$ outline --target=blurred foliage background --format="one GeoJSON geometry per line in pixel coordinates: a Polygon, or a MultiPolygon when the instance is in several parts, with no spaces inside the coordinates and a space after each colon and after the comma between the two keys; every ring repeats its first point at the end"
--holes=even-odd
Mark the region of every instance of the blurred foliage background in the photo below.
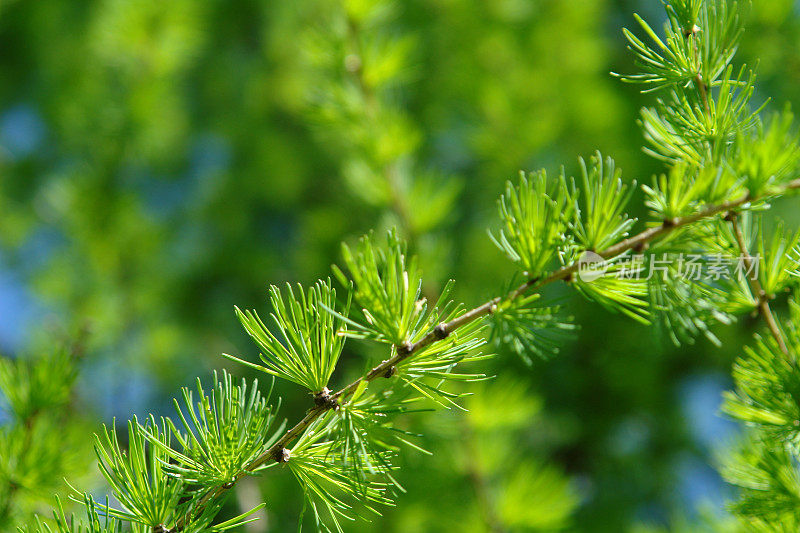
{"type": "MultiPolygon", "coordinates": [[[[653,102],[608,74],[635,70],[620,33],[636,11],[658,21],[661,6],[656,0],[437,0],[400,2],[301,0],[290,2],[243,0],[48,0],[40,3],[5,0],[0,5],[0,352],[9,360],[35,359],[52,345],[82,342],[75,389],[62,422],[70,420],[70,447],[90,449],[92,427],[134,414],[173,414],[171,398],[198,376],[208,380],[213,368],[227,368],[239,377],[248,371],[220,358],[222,351],[254,359],[256,351],[235,320],[233,305],[266,310],[266,285],[326,277],[339,258],[339,242],[397,225],[421,259],[429,295],[452,276],[460,299],[474,305],[502,290],[513,269],[485,235],[495,224],[495,199],[520,169],[577,170],[577,158],[598,149],[617,160],[627,179],[647,182],[661,167],[641,152],[638,109],[653,102]]],[[[736,426],[717,415],[721,391],[730,386],[729,367],[754,325],[746,321],[719,330],[723,349],[704,342],[677,349],[655,331],[556,290],[581,327],[554,358],[529,364],[503,347],[486,369],[499,378],[479,387],[466,403],[471,412],[441,412],[414,416],[406,422],[434,457],[405,452],[399,478],[409,491],[381,518],[351,526],[360,531],[676,530],[686,524],[723,521],[727,489],[710,464],[737,433],[736,426]]],[[[742,45],[742,60],[758,68],[761,90],[773,98],[773,109],[800,99],[800,4],[789,0],[753,0],[742,45]]],[[[229,511],[266,499],[267,509],[251,532],[294,529],[303,498],[290,476],[272,471],[262,480],[240,486],[229,511]]],[[[85,480],[91,454],[53,467],[65,471],[48,490],[12,491],[23,514],[6,520],[25,521],[25,512],[48,511],[54,491],[66,492],[60,477],[85,480]]],[[[277,384],[288,420],[300,418],[310,400],[286,384],[277,384]]],[[[370,355],[356,342],[345,351],[341,382],[363,369],[370,355]]],[[[777,209],[796,226],[800,213],[777,209]]]]}

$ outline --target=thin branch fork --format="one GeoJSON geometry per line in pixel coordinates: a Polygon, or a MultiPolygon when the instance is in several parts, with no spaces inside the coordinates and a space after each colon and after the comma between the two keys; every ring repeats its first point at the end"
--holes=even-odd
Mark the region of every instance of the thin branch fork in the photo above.
{"type": "MultiPolygon", "coordinates": [[[[396,346],[394,356],[380,363],[364,375],[330,396],[331,401],[321,405],[316,405],[308,411],[303,419],[290,429],[267,450],[235,476],[232,481],[207,493],[200,501],[197,510],[201,508],[211,500],[221,496],[241,478],[251,473],[260,466],[283,457],[282,451],[334,405],[348,399],[363,381],[370,382],[378,378],[394,375],[396,366],[423,348],[446,337],[453,331],[494,312],[499,304],[512,301],[531,290],[537,290],[553,282],[570,279],[580,269],[580,264],[575,262],[562,267],[543,278],[530,279],[505,295],[498,296],[470,310],[448,322],[439,324],[417,342],[396,346]]],[[[648,244],[677,229],[723,213],[727,213],[757,199],[746,193],[738,198],[718,204],[708,205],[691,215],[666,219],[660,225],[651,227],[596,253],[605,259],[609,259],[633,249],[641,249],[648,244]]],[[[800,188],[799,177],[773,193],[780,194],[800,188]]],[[[182,518],[171,531],[181,532],[186,523],[182,518]]],[[[769,310],[768,303],[762,302],[769,310]]]]}
{"type": "MultiPolygon", "coordinates": [[[[757,299],[757,307],[765,322],[770,332],[784,356],[789,357],[790,354],[779,326],[769,305],[769,300],[771,296],[767,294],[757,277],[752,275],[748,277],[748,281],[752,295],[757,299]]],[[[725,218],[730,222],[741,256],[741,260],[746,268],[746,272],[753,272],[754,263],[752,257],[749,252],[742,229],[738,221],[738,217],[736,212],[732,211],[725,218]]]]}
{"type": "Polygon", "coordinates": [[[708,94],[709,87],[703,78],[700,69],[700,61],[699,50],[697,44],[696,36],[702,29],[695,24],[693,24],[691,28],[684,28],[683,31],[684,38],[691,41],[698,69],[694,77],[693,81],[700,95],[706,113],[710,118],[711,111],[708,94]]]}

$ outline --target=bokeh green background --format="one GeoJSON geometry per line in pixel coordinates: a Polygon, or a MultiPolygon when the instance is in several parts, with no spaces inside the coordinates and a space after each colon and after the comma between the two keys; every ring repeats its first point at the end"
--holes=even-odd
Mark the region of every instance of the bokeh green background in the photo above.
{"type": "MultiPolygon", "coordinates": [[[[416,0],[372,7],[364,2],[219,0],[50,0],[35,2],[0,0],[0,353],[21,358],[43,345],[88,331],[74,413],[91,426],[135,414],[172,414],[171,397],[199,376],[208,381],[214,368],[228,368],[239,377],[249,373],[219,357],[224,351],[253,359],[257,353],[234,318],[233,305],[266,311],[266,285],[325,277],[339,257],[339,242],[397,225],[421,257],[429,295],[449,277],[457,279],[457,297],[471,305],[499,292],[515,270],[487,239],[486,228],[495,228],[495,199],[520,169],[576,172],[578,158],[598,149],[616,159],[626,178],[646,182],[661,166],[641,152],[638,109],[654,100],[608,75],[635,70],[620,31],[637,11],[656,23],[662,16],[657,0],[416,0]],[[342,12],[370,14],[348,26],[342,12]]],[[[582,327],[554,359],[528,365],[501,347],[485,370],[499,377],[467,401],[472,411],[420,415],[407,422],[434,456],[405,452],[399,478],[409,491],[381,518],[347,527],[368,531],[524,531],[564,527],[585,532],[676,527],[707,512],[720,516],[728,491],[710,464],[737,430],[717,414],[721,391],[730,386],[729,366],[754,326],[747,319],[717,332],[726,344],[720,350],[707,342],[676,348],[657,333],[564,292],[556,292],[582,327]]],[[[741,61],[758,65],[760,98],[773,97],[772,109],[800,101],[800,4],[787,0],[753,0],[741,49],[741,61]]],[[[266,499],[266,516],[251,531],[294,530],[303,497],[288,473],[271,471],[262,481],[243,485],[229,509],[266,499]]],[[[288,420],[300,417],[310,400],[291,386],[277,384],[288,420]]],[[[345,353],[338,384],[365,367],[364,347],[354,343],[345,353]]],[[[781,212],[795,226],[800,215],[785,209],[781,212]]],[[[639,195],[633,202],[636,215],[644,216],[639,195]]]]}

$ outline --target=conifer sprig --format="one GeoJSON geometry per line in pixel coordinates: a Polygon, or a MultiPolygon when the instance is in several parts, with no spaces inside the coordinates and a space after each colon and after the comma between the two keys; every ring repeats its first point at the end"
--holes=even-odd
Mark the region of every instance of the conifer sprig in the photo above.
{"type": "Polygon", "coordinates": [[[605,249],[627,236],[635,221],[627,216],[625,209],[635,189],[636,183],[625,183],[621,178],[621,172],[610,157],[604,159],[601,153],[595,152],[588,167],[584,159],[579,159],[581,169],[580,190],[573,185],[570,197],[574,215],[570,228],[576,244],[583,250],[595,251],[605,249]]]}
{"type": "MultiPolygon", "coordinates": [[[[571,279],[577,273],[581,266],[577,261],[557,269],[541,279],[529,279],[506,294],[492,299],[445,322],[440,322],[416,342],[395,347],[395,354],[372,368],[365,375],[329,396],[332,400],[343,402],[352,396],[362,385],[383,377],[392,377],[396,375],[396,368],[419,351],[446,338],[451,333],[492,313],[504,302],[512,302],[532,291],[537,291],[554,282],[571,279]]],[[[649,244],[677,230],[715,217],[720,218],[733,209],[758,200],[746,194],[738,198],[718,204],[700,206],[692,215],[667,219],[659,225],[651,227],[597,252],[602,258],[613,258],[633,249],[649,244]]],[[[327,404],[314,406],[303,419],[285,433],[267,450],[247,466],[243,474],[251,472],[265,464],[272,462],[282,462],[285,457],[284,452],[295,440],[301,436],[333,406],[327,404]]],[[[775,197],[800,188],[800,178],[770,191],[770,197],[775,197]]],[[[233,483],[219,486],[204,498],[206,502],[219,498],[232,487],[233,483]]]]}
{"type": "MultiPolygon", "coordinates": [[[[343,244],[342,251],[344,262],[353,280],[355,302],[360,308],[364,319],[362,323],[357,323],[338,313],[333,313],[353,326],[354,330],[348,334],[352,337],[369,339],[389,344],[401,345],[418,335],[438,314],[437,304],[429,312],[426,300],[421,297],[422,280],[416,257],[407,257],[406,246],[395,230],[388,232],[386,247],[377,246],[372,235],[362,237],[355,251],[343,244]]],[[[338,280],[346,287],[350,282],[347,275],[335,265],[333,269],[338,280]]],[[[449,289],[442,294],[446,299],[449,289]]]]}
{"type": "Polygon", "coordinates": [[[271,389],[265,397],[259,392],[257,379],[249,388],[244,379],[237,387],[228,372],[224,372],[220,381],[214,373],[215,387],[209,396],[204,392],[199,379],[197,385],[199,401],[195,402],[192,392],[186,388],[182,389],[183,405],[176,400],[175,407],[183,427],[181,432],[171,420],[167,420],[168,430],[179,446],[164,446],[163,441],[146,426],[140,426],[140,430],[145,433],[151,445],[161,448],[170,458],[170,462],[164,465],[164,471],[183,482],[204,487],[232,483],[244,467],[268,448],[283,430],[284,426],[272,429],[278,407],[270,404],[271,389]],[[275,435],[265,440],[265,435],[275,435]]]}
{"type": "Polygon", "coordinates": [[[749,103],[754,90],[754,75],[742,68],[735,80],[731,74],[735,39],[741,31],[734,10],[726,12],[726,2],[712,1],[677,0],[668,4],[667,47],[644,22],[643,27],[666,53],[677,59],[676,49],[694,54],[696,77],[685,83],[676,83],[678,75],[688,76],[692,71],[665,69],[658,55],[634,37],[629,37],[647,74],[628,79],[655,85],[655,89],[668,86],[672,75],[672,101],[644,114],[645,131],[655,154],[674,164],[678,176],[691,172],[703,178],[683,185],[660,182],[660,189],[671,193],[660,195],[653,189],[647,190],[653,210],[679,211],[692,205],[692,189],[721,192],[720,184],[727,182],[733,190],[744,190],[749,202],[731,208],[724,219],[695,236],[711,248],[736,252],[747,275],[739,274],[722,294],[728,299],[728,307],[738,312],[756,310],[766,323],[767,337],[756,336],[755,346],[746,350],[733,369],[738,390],[726,396],[725,412],[755,429],[741,445],[740,451],[729,458],[722,474],[742,491],[732,508],[746,529],[758,531],[795,531],[800,521],[797,503],[800,492],[800,479],[797,475],[797,438],[800,368],[797,364],[797,304],[792,293],[790,297],[791,320],[782,327],[769,304],[779,290],[797,290],[792,278],[797,270],[796,258],[789,252],[797,243],[797,234],[787,237],[780,222],[771,239],[765,239],[760,218],[752,220],[747,208],[762,207],[757,200],[775,183],[792,183],[797,173],[797,137],[791,130],[788,112],[764,126],[758,114],[763,106],[752,112],[749,103]],[[750,252],[754,242],[759,255],[752,257],[750,252]]]}
{"type": "Polygon", "coordinates": [[[24,533],[122,533],[124,523],[111,515],[108,503],[99,506],[90,495],[84,495],[83,501],[88,519],[86,523],[76,518],[74,514],[67,516],[61,501],[57,498],[57,507],[53,513],[54,523],[50,524],[37,516],[35,523],[20,529],[24,533]]]}
{"type": "Polygon", "coordinates": [[[111,487],[117,500],[123,505],[122,509],[109,509],[108,513],[116,518],[150,527],[165,527],[173,522],[177,507],[182,495],[181,480],[160,475],[162,466],[168,459],[162,449],[170,447],[169,433],[164,423],[159,427],[153,417],[149,418],[144,427],[164,446],[157,447],[147,447],[148,439],[135,416],[128,424],[128,449],[124,453],[115,428],[104,427],[101,435],[97,436],[95,449],[99,460],[98,464],[102,473],[111,487]]]}
{"type": "MultiPolygon", "coordinates": [[[[287,283],[287,295],[285,299],[278,287],[270,286],[270,299],[273,310],[272,318],[281,335],[276,335],[263,323],[255,311],[242,311],[236,308],[237,316],[248,333],[264,351],[260,355],[265,365],[261,366],[226,354],[226,357],[271,375],[283,378],[296,383],[317,394],[325,390],[343,348],[344,340],[341,334],[345,331],[344,321],[340,320],[340,316],[326,311],[335,307],[336,291],[329,280],[319,281],[306,293],[299,284],[295,290],[287,283]]],[[[349,312],[349,298],[343,309],[344,316],[349,312]]]]}
{"type": "MultiPolygon", "coordinates": [[[[799,189],[797,139],[785,117],[764,125],[751,104],[755,75],[732,64],[741,27],[736,6],[720,0],[676,0],[664,3],[668,19],[663,38],[641,18],[636,18],[652,45],[625,31],[643,72],[622,78],[668,94],[642,116],[642,123],[651,153],[668,163],[669,171],[644,190],[653,219],[643,231],[630,235],[636,221],[627,215],[626,206],[635,185],[623,181],[612,160],[596,155],[583,169],[577,184],[563,176],[549,183],[545,172],[520,177],[519,184],[509,184],[499,203],[502,231],[492,240],[518,267],[525,282],[470,310],[450,301],[451,282],[432,306],[422,296],[422,272],[395,230],[389,233],[385,247],[366,235],[355,248],[343,247],[345,269],[334,268],[334,274],[348,292],[341,306],[329,279],[307,290],[270,288],[275,333],[252,311],[236,312],[245,328],[262,350],[263,366],[227,356],[265,373],[296,383],[314,394],[314,403],[302,420],[287,430],[270,430],[275,412],[254,387],[236,386],[226,374],[209,396],[199,387],[199,405],[187,391],[178,409],[184,428],[166,420],[129,423],[127,452],[122,449],[115,431],[105,428],[96,447],[102,471],[122,507],[103,512],[156,533],[228,529],[247,520],[249,513],[223,524],[211,525],[227,494],[240,478],[285,463],[302,487],[318,529],[342,529],[339,520],[380,512],[380,506],[391,504],[393,456],[400,444],[413,444],[390,425],[391,415],[409,410],[410,402],[432,400],[443,405],[457,405],[458,394],[446,389],[447,380],[482,380],[483,374],[461,372],[457,365],[481,359],[486,316],[493,315],[494,337],[516,336],[521,345],[540,346],[542,338],[521,323],[539,319],[553,326],[554,318],[536,312],[535,299],[547,285],[563,280],[594,301],[644,322],[655,316],[675,332],[674,341],[710,330],[708,322],[755,309],[764,317],[771,337],[750,350],[737,368],[738,394],[729,396],[728,413],[760,428],[764,455],[751,470],[730,475],[736,483],[757,491],[739,507],[742,514],[766,521],[786,513],[800,484],[787,467],[796,458],[796,433],[798,385],[794,330],[780,326],[768,303],[774,292],[791,286],[797,273],[786,252],[797,247],[798,237],[766,239],[756,230],[762,272],[755,278],[738,277],[729,285],[697,284],[676,279],[676,271],[667,269],[661,282],[613,277],[632,254],[678,253],[712,249],[735,250],[750,271],[755,265],[750,255],[751,243],[739,223],[748,211],[767,208],[767,201],[799,189]],[[348,336],[386,344],[388,357],[336,393],[327,388],[348,336]],[[581,276],[588,251],[600,259],[610,275],[589,281],[581,276]],[[699,293],[708,312],[679,313],[699,293]],[[770,491],[787,496],[770,507],[770,491]],[[360,310],[357,317],[349,316],[351,298],[360,310]],[[387,387],[371,384],[385,379],[387,387]]],[[[356,71],[362,98],[374,99],[367,75],[356,71]]],[[[351,33],[368,15],[348,12],[351,33]]],[[[92,517],[94,502],[83,498],[92,517]]]]}
{"type": "Polygon", "coordinates": [[[521,173],[518,187],[509,181],[506,185],[506,192],[498,201],[499,215],[504,224],[497,238],[489,233],[493,241],[511,260],[520,264],[531,278],[544,273],[556,256],[558,249],[563,246],[567,224],[571,210],[576,206],[569,199],[566,180],[563,174],[552,184],[548,183],[547,173],[543,170],[528,177],[521,173]]]}
{"type": "MultiPolygon", "coordinates": [[[[532,355],[546,360],[559,352],[562,341],[578,328],[573,322],[573,318],[563,314],[563,306],[553,302],[544,301],[541,295],[534,293],[505,302],[497,307],[490,316],[490,339],[509,347],[522,358],[525,363],[529,365],[533,363],[532,355]]],[[[510,291],[513,284],[506,291],[510,291]]]]}
{"type": "Polygon", "coordinates": [[[61,488],[63,475],[68,472],[79,472],[87,463],[83,460],[81,444],[85,438],[80,426],[67,426],[64,421],[69,415],[77,372],[77,361],[81,353],[79,342],[70,347],[60,347],[49,353],[21,355],[14,360],[0,356],[0,458],[0,530],[10,530],[25,513],[26,508],[41,505],[47,496],[61,488]]]}
{"type": "MultiPolygon", "coordinates": [[[[789,352],[783,337],[783,335],[769,305],[769,300],[772,296],[765,289],[758,277],[750,276],[749,278],[752,297],[756,300],[758,309],[764,319],[771,334],[776,341],[780,350],[788,356],[789,352]]],[[[754,267],[753,259],[751,256],[741,228],[734,213],[731,213],[727,218],[731,223],[739,250],[741,254],[741,259],[748,272],[752,271],[754,267]]],[[[781,253],[780,246],[775,251],[782,259],[786,256],[781,253]]],[[[782,270],[775,275],[784,274],[782,270]]],[[[771,275],[770,282],[776,277],[771,275]]],[[[778,265],[783,264],[780,259],[778,265]]],[[[781,244],[779,240],[777,244],[781,244]]]]}

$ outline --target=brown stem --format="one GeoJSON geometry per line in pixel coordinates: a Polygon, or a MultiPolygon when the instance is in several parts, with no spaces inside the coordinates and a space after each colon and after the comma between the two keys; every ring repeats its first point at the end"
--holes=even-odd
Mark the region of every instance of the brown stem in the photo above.
{"type": "Polygon", "coordinates": [[[686,39],[692,39],[692,44],[694,52],[697,71],[694,78],[694,82],[697,88],[704,106],[705,112],[709,117],[711,113],[708,95],[708,87],[700,72],[700,61],[699,50],[697,46],[696,36],[701,29],[693,23],[692,28],[684,28],[683,32],[686,39]]]}
{"type": "Polygon", "coordinates": [[[694,80],[698,88],[706,113],[709,117],[711,113],[706,84],[703,80],[701,74],[698,72],[696,75],[694,80]]]}
{"type": "MultiPolygon", "coordinates": [[[[748,281],[753,298],[757,299],[757,308],[764,319],[771,334],[776,341],[780,349],[785,356],[789,358],[789,352],[782,333],[769,305],[770,295],[767,294],[756,275],[747,275],[748,281]]],[[[754,269],[753,258],[750,256],[743,232],[738,221],[738,217],[735,212],[731,212],[726,218],[731,224],[738,247],[741,255],[741,259],[747,273],[756,272],[754,269]]]]}
{"type": "MultiPolygon", "coordinates": [[[[766,294],[757,276],[751,275],[748,280],[752,296],[758,300],[757,308],[764,319],[769,330],[784,355],[789,357],[789,352],[782,334],[768,303],[770,296],[766,294]]],[[[738,222],[736,212],[732,209],[726,218],[731,224],[746,272],[754,272],[752,258],[749,253],[741,228],[738,222]]],[[[699,51],[694,41],[695,56],[698,64],[698,71],[695,76],[694,80],[706,112],[710,117],[710,109],[708,93],[708,87],[699,71],[699,51]]],[[[699,28],[695,25],[691,31],[684,30],[684,36],[688,39],[697,34],[699,28]]]]}
{"type": "MultiPolygon", "coordinates": [[[[330,396],[332,400],[342,401],[350,396],[363,381],[370,382],[380,377],[395,375],[397,365],[421,349],[449,335],[452,331],[492,313],[500,303],[512,301],[530,290],[536,290],[556,281],[568,279],[579,270],[580,265],[577,262],[564,266],[543,278],[534,278],[527,281],[505,295],[496,297],[470,310],[450,321],[439,324],[418,341],[395,347],[395,355],[377,365],[364,375],[330,396]]],[[[695,214],[669,219],[662,224],[645,230],[596,253],[605,259],[610,259],[632,249],[641,249],[650,242],[680,228],[722,213],[726,213],[755,200],[748,192],[739,198],[718,204],[705,206],[695,214]]],[[[304,418],[288,431],[271,447],[237,474],[232,481],[209,492],[201,499],[197,511],[209,501],[224,494],[238,480],[260,466],[278,457],[277,453],[297,438],[318,418],[328,411],[329,406],[316,406],[309,410],[304,418]]],[[[772,193],[777,195],[800,188],[800,177],[772,193]]],[[[173,531],[180,531],[186,521],[180,519],[173,531]]]]}

